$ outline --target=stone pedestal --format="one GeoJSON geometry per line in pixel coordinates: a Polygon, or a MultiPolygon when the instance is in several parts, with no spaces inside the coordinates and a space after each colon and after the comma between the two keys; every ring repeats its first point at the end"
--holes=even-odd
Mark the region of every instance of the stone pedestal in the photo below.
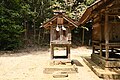
{"type": "Polygon", "coordinates": [[[77,69],[76,65],[71,65],[71,61],[67,59],[61,59],[63,60],[59,59],[59,60],[54,59],[56,60],[51,60],[49,65],[45,68],[43,72],[46,74],[53,74],[57,72],[58,74],[58,72],[61,73],[69,74],[73,73],[77,73],[78,71],[78,67],[77,69]]]}

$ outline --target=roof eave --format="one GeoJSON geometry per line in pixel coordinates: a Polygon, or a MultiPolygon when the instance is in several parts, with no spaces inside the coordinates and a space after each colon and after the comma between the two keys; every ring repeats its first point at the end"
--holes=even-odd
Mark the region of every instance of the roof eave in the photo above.
{"type": "Polygon", "coordinates": [[[99,0],[94,3],[89,7],[88,7],[78,22],[78,26],[82,25],[89,21],[93,15],[91,15],[93,11],[94,10],[102,5],[108,1],[111,1],[109,0],[99,0]]]}

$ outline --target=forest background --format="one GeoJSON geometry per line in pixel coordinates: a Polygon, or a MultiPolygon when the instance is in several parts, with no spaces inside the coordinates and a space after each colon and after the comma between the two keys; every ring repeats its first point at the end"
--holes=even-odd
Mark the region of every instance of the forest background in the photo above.
{"type": "MultiPolygon", "coordinates": [[[[64,10],[66,11],[66,15],[70,17],[76,21],[78,21],[86,9],[88,7],[94,2],[96,1],[94,0],[0,0],[0,50],[17,50],[22,48],[35,47],[49,46],[49,30],[45,30],[44,28],[41,28],[42,23],[43,23],[50,19],[53,15],[53,10],[64,10]]],[[[78,44],[76,45],[80,44],[81,46],[83,37],[84,37],[84,44],[88,44],[91,38],[91,35],[89,34],[91,31],[90,27],[88,26],[91,26],[91,22],[82,27],[76,28],[72,31],[73,38],[72,36],[73,40],[72,42],[78,44]],[[83,35],[83,30],[85,30],[85,37],[81,35],[83,35]]]]}

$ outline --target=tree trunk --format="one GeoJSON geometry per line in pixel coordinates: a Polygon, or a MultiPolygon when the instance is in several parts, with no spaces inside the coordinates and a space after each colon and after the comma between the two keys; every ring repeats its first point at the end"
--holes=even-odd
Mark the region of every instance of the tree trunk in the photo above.
{"type": "Polygon", "coordinates": [[[36,31],[35,24],[35,20],[33,18],[33,27],[34,31],[33,29],[34,34],[33,32],[34,40],[33,38],[34,42],[33,40],[34,43],[34,47],[35,46],[36,38],[36,31]]]}
{"type": "Polygon", "coordinates": [[[40,45],[40,32],[41,32],[39,28],[38,40],[38,45],[40,45]]]}
{"type": "Polygon", "coordinates": [[[84,29],[83,27],[83,31],[82,40],[82,45],[84,45],[84,29]]]}
{"type": "Polygon", "coordinates": [[[43,33],[41,43],[43,45],[45,38],[44,40],[45,36],[45,30],[43,28],[42,32],[43,30],[42,35],[43,33]]]}
{"type": "Polygon", "coordinates": [[[27,25],[27,20],[24,20],[25,33],[24,38],[25,36],[25,47],[27,47],[28,36],[27,33],[28,32],[27,25]]]}

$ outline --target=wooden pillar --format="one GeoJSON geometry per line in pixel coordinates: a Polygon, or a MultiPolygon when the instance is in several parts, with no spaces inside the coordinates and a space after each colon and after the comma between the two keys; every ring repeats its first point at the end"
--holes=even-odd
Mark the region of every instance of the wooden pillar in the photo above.
{"type": "Polygon", "coordinates": [[[55,58],[54,57],[54,46],[55,45],[51,44],[51,59],[55,58]]]}
{"type": "Polygon", "coordinates": [[[83,27],[83,31],[82,40],[82,45],[84,45],[84,33],[85,31],[83,27]]]}
{"type": "Polygon", "coordinates": [[[106,11],[105,13],[105,32],[104,30],[105,34],[105,43],[106,55],[106,61],[109,57],[109,34],[108,21],[108,15],[106,11]]]}
{"type": "Polygon", "coordinates": [[[67,45],[66,48],[67,48],[66,51],[68,59],[70,59],[70,45],[67,45]]]}
{"type": "Polygon", "coordinates": [[[54,35],[53,31],[54,33],[53,29],[54,30],[52,26],[50,28],[50,41],[54,40],[53,39],[53,33],[54,35]]]}
{"type": "Polygon", "coordinates": [[[71,41],[71,36],[72,38],[71,31],[68,27],[68,33],[67,38],[68,36],[68,41],[71,41]]]}
{"type": "Polygon", "coordinates": [[[100,43],[100,56],[102,56],[102,51],[103,47],[102,49],[102,43],[100,43]]]}
{"type": "Polygon", "coordinates": [[[94,42],[92,44],[92,51],[93,49],[92,54],[96,53],[95,52],[95,49],[94,42]]]}
{"type": "Polygon", "coordinates": [[[112,55],[114,52],[114,48],[111,48],[112,55]]]}
{"type": "MultiPolygon", "coordinates": [[[[100,46],[100,56],[102,56],[102,48],[103,50],[102,45],[102,25],[100,25],[100,44],[99,42],[100,46]]],[[[100,24],[101,24],[101,23],[100,22],[100,24]]]]}
{"type": "Polygon", "coordinates": [[[63,34],[62,25],[60,28],[60,40],[63,40],[63,34]]]}

